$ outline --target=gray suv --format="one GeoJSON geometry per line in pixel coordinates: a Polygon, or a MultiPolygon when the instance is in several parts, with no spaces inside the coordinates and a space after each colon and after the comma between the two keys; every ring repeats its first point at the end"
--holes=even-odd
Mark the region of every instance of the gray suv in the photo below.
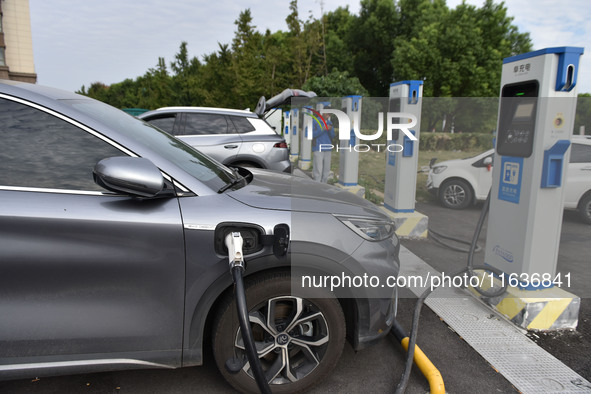
{"type": "Polygon", "coordinates": [[[262,119],[251,111],[201,107],[167,107],[143,113],[138,117],[183,140],[197,149],[215,159],[224,165],[254,167],[284,172],[291,172],[288,147],[285,140],[280,136],[262,119]]]}
{"type": "Polygon", "coordinates": [[[0,80],[0,315],[0,380],[108,370],[194,366],[203,364],[204,343],[212,343],[215,360],[223,376],[239,391],[257,390],[245,353],[237,319],[224,239],[229,232],[240,232],[244,239],[246,295],[252,329],[263,369],[275,393],[301,391],[320,381],[338,362],[346,336],[357,350],[388,334],[394,319],[395,289],[382,286],[376,293],[359,285],[331,289],[316,280],[330,276],[363,278],[364,274],[382,280],[399,274],[398,243],[392,222],[377,207],[347,192],[305,179],[270,171],[240,168],[236,171],[222,165],[165,132],[112,107],[86,97],[36,85],[0,80]],[[290,239],[286,256],[275,253],[277,228],[289,231],[290,239]],[[243,361],[237,374],[229,374],[223,365],[231,358],[243,361]],[[302,274],[314,278],[307,289],[300,279],[302,274]]]}

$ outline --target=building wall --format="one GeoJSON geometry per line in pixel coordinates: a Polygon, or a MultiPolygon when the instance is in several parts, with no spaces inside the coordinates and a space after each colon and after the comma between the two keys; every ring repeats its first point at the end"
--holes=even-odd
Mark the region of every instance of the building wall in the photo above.
{"type": "MultiPolygon", "coordinates": [[[[3,68],[0,64],[0,77],[28,82],[36,82],[36,75],[34,65],[32,40],[29,5],[29,0],[0,0],[0,10],[2,14],[2,22],[1,26],[3,35],[5,64],[3,68]]],[[[0,39],[0,45],[2,45],[2,39],[0,39]]]]}

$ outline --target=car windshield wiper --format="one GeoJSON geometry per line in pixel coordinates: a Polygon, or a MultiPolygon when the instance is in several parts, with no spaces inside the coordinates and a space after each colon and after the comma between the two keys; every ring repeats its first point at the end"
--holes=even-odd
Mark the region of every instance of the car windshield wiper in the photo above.
{"type": "Polygon", "coordinates": [[[246,179],[244,177],[240,175],[232,168],[230,168],[232,172],[235,177],[232,181],[225,185],[220,188],[217,192],[218,194],[222,193],[241,182],[246,179]]]}

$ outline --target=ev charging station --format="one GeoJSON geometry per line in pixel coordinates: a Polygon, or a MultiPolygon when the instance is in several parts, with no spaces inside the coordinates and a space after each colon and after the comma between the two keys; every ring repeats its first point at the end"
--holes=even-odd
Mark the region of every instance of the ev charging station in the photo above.
{"type": "MultiPolygon", "coordinates": [[[[387,155],[384,196],[384,206],[397,225],[397,234],[402,237],[417,238],[427,238],[428,217],[415,211],[416,183],[419,151],[418,142],[420,131],[420,125],[423,89],[423,81],[401,81],[390,84],[388,113],[401,113],[410,114],[416,117],[417,122],[413,129],[409,130],[418,140],[414,141],[399,130],[393,130],[392,140],[387,142],[389,147],[387,155]]],[[[408,119],[399,119],[398,123],[404,123],[408,119]]]]}
{"type": "Polygon", "coordinates": [[[292,108],[290,112],[291,138],[290,136],[291,143],[290,150],[290,161],[295,163],[298,159],[299,155],[299,135],[298,131],[299,125],[299,108],[292,108]]]}
{"type": "Polygon", "coordinates": [[[342,98],[342,111],[346,113],[350,120],[350,136],[349,140],[339,140],[339,181],[338,186],[347,190],[361,197],[365,196],[365,189],[358,185],[359,152],[356,150],[359,140],[355,132],[360,133],[360,128],[362,101],[362,96],[353,95],[342,98]]]}
{"type": "Polygon", "coordinates": [[[304,106],[302,112],[302,128],[300,146],[300,156],[298,162],[298,167],[303,170],[309,170],[311,166],[312,146],[313,120],[310,112],[311,106],[304,106]]]}
{"type": "Polygon", "coordinates": [[[485,263],[504,272],[504,280],[509,281],[508,296],[494,307],[523,328],[544,330],[563,328],[576,328],[580,299],[560,288],[560,282],[565,289],[566,273],[557,274],[556,270],[563,215],[564,189],[570,153],[569,147],[573,131],[577,98],[576,86],[579,61],[584,49],[570,46],[544,49],[503,59],[500,102],[496,143],[485,254],[485,263]],[[548,305],[540,311],[539,302],[562,303],[551,312],[556,316],[549,321],[542,316],[548,305]]]}
{"type": "Polygon", "coordinates": [[[290,119],[290,111],[286,110],[283,113],[283,136],[288,146],[292,145],[291,144],[290,119]]]}

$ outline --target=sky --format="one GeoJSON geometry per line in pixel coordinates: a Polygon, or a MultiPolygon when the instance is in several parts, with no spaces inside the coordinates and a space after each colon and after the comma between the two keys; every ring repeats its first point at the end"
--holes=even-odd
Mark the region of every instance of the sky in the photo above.
{"type": "MultiPolygon", "coordinates": [[[[164,57],[169,66],[182,41],[188,42],[189,57],[201,56],[218,50],[218,43],[227,44],[231,43],[235,30],[234,22],[242,10],[250,8],[254,24],[259,31],[288,30],[284,20],[289,13],[289,0],[251,0],[244,2],[225,0],[204,1],[200,0],[173,0],[167,2],[152,0],[29,0],[35,65],[39,84],[75,91],[94,82],[109,84],[120,82],[127,78],[134,79],[157,65],[158,57],[164,57]]],[[[591,3],[587,0],[570,0],[563,2],[552,0],[505,0],[506,6],[520,32],[529,32],[535,49],[560,46],[576,46],[586,48],[580,63],[578,91],[591,93],[591,3]]],[[[325,12],[348,5],[351,12],[358,13],[360,0],[298,0],[300,18],[305,19],[311,14],[318,19],[323,8],[325,12]]],[[[447,0],[448,7],[455,8],[462,0],[447,0]]],[[[480,7],[485,0],[465,0],[470,4],[480,7]]]]}

